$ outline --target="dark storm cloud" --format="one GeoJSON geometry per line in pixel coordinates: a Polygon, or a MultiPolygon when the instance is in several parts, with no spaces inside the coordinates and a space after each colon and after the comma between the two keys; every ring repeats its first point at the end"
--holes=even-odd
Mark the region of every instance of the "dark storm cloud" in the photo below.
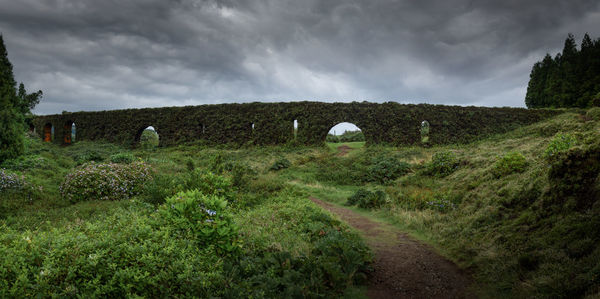
{"type": "Polygon", "coordinates": [[[559,51],[568,32],[573,32],[579,40],[586,31],[594,37],[600,36],[600,4],[596,1],[466,1],[295,0],[226,1],[160,0],[112,1],[41,0],[0,1],[0,27],[18,80],[26,83],[30,90],[43,89],[45,98],[36,111],[40,113],[55,113],[64,110],[72,111],[227,102],[308,100],[339,101],[363,100],[485,105],[490,106],[522,106],[530,67],[546,53],[559,51]]]}

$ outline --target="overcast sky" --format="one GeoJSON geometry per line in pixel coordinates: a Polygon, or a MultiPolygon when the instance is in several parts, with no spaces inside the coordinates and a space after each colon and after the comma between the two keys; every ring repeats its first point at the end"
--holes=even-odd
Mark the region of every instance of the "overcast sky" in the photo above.
{"type": "Polygon", "coordinates": [[[64,110],[70,111],[189,105],[212,103],[260,101],[395,101],[403,103],[431,103],[490,106],[523,106],[531,66],[547,52],[554,54],[560,50],[568,33],[574,33],[578,44],[586,31],[594,38],[600,37],[600,0],[570,0],[417,1],[409,0],[236,0],[214,1],[186,0],[0,0],[0,26],[17,81],[23,81],[29,91],[42,90],[45,97],[34,111],[39,114],[59,113],[64,110]]]}

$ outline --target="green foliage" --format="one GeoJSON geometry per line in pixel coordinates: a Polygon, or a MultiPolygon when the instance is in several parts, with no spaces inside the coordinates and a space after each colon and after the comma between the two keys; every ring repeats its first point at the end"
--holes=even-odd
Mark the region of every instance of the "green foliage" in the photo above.
{"type": "Polygon", "coordinates": [[[2,163],[0,165],[3,168],[14,170],[18,170],[20,171],[38,168],[43,168],[47,166],[48,162],[45,158],[38,155],[22,155],[15,158],[6,160],[2,163]]]}
{"type": "Polygon", "coordinates": [[[2,37],[0,34],[0,163],[8,159],[17,157],[23,153],[24,149],[23,143],[24,125],[23,115],[18,110],[19,101],[16,95],[15,84],[12,69],[12,65],[8,59],[5,45],[2,37]]]}
{"type": "Polygon", "coordinates": [[[435,193],[430,200],[426,202],[425,208],[436,210],[440,212],[447,212],[456,209],[457,203],[460,199],[456,197],[451,196],[451,194],[447,193],[435,193]]]}
{"type": "Polygon", "coordinates": [[[581,45],[581,50],[577,49],[573,35],[569,34],[564,45],[563,51],[552,58],[548,53],[541,61],[534,64],[530,76],[525,102],[528,108],[557,107],[575,107],[584,108],[599,104],[595,100],[595,96],[600,90],[600,78],[599,74],[600,66],[600,39],[593,41],[586,33],[581,45]]]}
{"type": "Polygon", "coordinates": [[[152,179],[152,182],[144,186],[143,191],[144,196],[142,198],[147,202],[154,204],[164,203],[165,199],[175,195],[176,193],[188,190],[197,190],[207,195],[214,195],[224,198],[234,204],[236,204],[233,189],[233,185],[230,178],[201,169],[194,169],[196,170],[180,175],[171,175],[155,174],[152,179]]]}
{"type": "MultiPolygon", "coordinates": [[[[352,122],[361,128],[366,144],[412,145],[421,143],[420,124],[425,119],[436,129],[431,131],[429,145],[442,144],[467,143],[494,134],[503,133],[521,126],[533,123],[564,111],[511,108],[466,107],[435,105],[405,105],[391,102],[383,103],[354,102],[350,103],[295,102],[285,103],[247,103],[135,109],[89,112],[78,112],[39,116],[32,121],[41,136],[45,124],[50,123],[55,128],[56,142],[63,142],[61,137],[70,134],[70,128],[65,129],[64,124],[72,120],[82,129],[77,132],[77,141],[88,140],[93,141],[102,140],[131,147],[144,129],[152,124],[160,134],[160,147],[193,142],[197,145],[212,144],[226,145],[222,148],[238,148],[243,145],[322,145],[332,125],[344,121],[352,122]],[[297,119],[299,124],[297,134],[292,133],[293,119],[297,119]],[[251,128],[253,122],[256,128],[251,128]]],[[[149,131],[142,134],[151,134],[156,141],[155,132],[149,131]]]]}
{"type": "Polygon", "coordinates": [[[281,158],[277,160],[276,160],[273,165],[269,168],[270,170],[277,171],[283,169],[289,168],[291,166],[291,162],[287,159],[285,158],[281,158]]]}
{"type": "Polygon", "coordinates": [[[514,173],[520,173],[524,171],[528,165],[526,158],[521,153],[517,152],[510,152],[498,158],[493,167],[492,172],[495,177],[499,177],[507,175],[514,173]]]}
{"type": "Polygon", "coordinates": [[[379,183],[384,184],[394,180],[397,178],[406,174],[409,172],[411,167],[408,163],[399,161],[395,158],[386,156],[379,156],[373,160],[372,165],[368,167],[367,171],[367,175],[370,181],[378,182],[379,183]]]}
{"type": "Polygon", "coordinates": [[[77,164],[80,165],[89,162],[102,162],[106,159],[105,158],[102,154],[95,150],[91,149],[84,150],[86,151],[76,153],[75,157],[74,158],[77,164]]]}
{"type": "Polygon", "coordinates": [[[433,155],[431,162],[427,163],[423,173],[429,175],[439,177],[443,177],[447,176],[451,174],[458,169],[459,164],[459,160],[453,152],[448,151],[446,152],[438,152],[433,155]]]}
{"type": "Polygon", "coordinates": [[[186,239],[174,238],[172,234],[175,228],[160,225],[154,216],[136,211],[121,209],[106,219],[71,225],[46,231],[20,231],[1,225],[0,244],[0,297],[147,297],[154,298],[174,296],[179,297],[209,297],[219,293],[222,286],[222,259],[215,255],[210,248],[200,248],[186,239]]]}
{"type": "Polygon", "coordinates": [[[159,146],[159,137],[158,133],[154,130],[148,129],[144,129],[140,137],[140,143],[139,143],[141,148],[147,150],[151,150],[159,146]]]}
{"type": "Polygon", "coordinates": [[[331,134],[327,134],[326,141],[327,142],[335,143],[356,142],[361,142],[365,141],[365,137],[362,131],[358,130],[356,131],[346,131],[342,134],[338,136],[336,135],[331,134]]]}
{"type": "Polygon", "coordinates": [[[233,217],[227,208],[227,200],[217,195],[212,194],[208,195],[194,189],[189,191],[179,192],[174,196],[167,198],[165,204],[160,207],[159,212],[163,220],[176,230],[179,237],[196,241],[198,246],[202,248],[213,245],[219,254],[228,254],[239,253],[241,249],[241,241],[238,236],[237,227],[234,222],[233,217]]]}
{"type": "Polygon", "coordinates": [[[374,192],[369,191],[361,188],[357,190],[354,194],[347,199],[346,205],[350,206],[352,205],[356,205],[361,208],[367,209],[371,209],[378,208],[385,204],[386,200],[386,195],[384,191],[378,190],[374,192]]]}
{"type": "Polygon", "coordinates": [[[550,142],[546,148],[544,152],[544,158],[549,159],[561,152],[566,151],[575,145],[576,145],[577,141],[573,135],[569,134],[557,134],[550,142]]]}
{"type": "Polygon", "coordinates": [[[82,165],[67,175],[64,181],[60,186],[61,196],[71,202],[75,202],[87,200],[122,200],[141,193],[144,184],[150,177],[151,171],[148,165],[143,162],[137,162],[129,164],[116,164],[112,163],[104,164],[98,164],[92,163],[82,165]]]}
{"type": "Polygon", "coordinates": [[[127,164],[132,163],[135,159],[133,155],[129,153],[117,153],[110,156],[110,161],[113,163],[118,163],[127,164]]]}
{"type": "Polygon", "coordinates": [[[3,169],[0,169],[0,192],[3,192],[10,189],[22,189],[25,185],[26,184],[24,176],[20,176],[14,173],[9,172],[3,169]]]}

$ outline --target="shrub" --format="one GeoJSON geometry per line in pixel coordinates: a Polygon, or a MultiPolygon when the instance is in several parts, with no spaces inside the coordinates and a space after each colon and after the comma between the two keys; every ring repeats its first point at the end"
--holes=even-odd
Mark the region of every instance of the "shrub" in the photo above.
{"type": "Polygon", "coordinates": [[[275,171],[277,171],[283,169],[288,168],[291,166],[291,162],[285,158],[281,158],[274,162],[274,164],[268,169],[275,171]]]}
{"type": "Polygon", "coordinates": [[[369,191],[364,189],[358,189],[352,196],[347,199],[346,205],[356,205],[361,208],[368,209],[378,208],[384,204],[386,200],[386,196],[385,192],[378,190],[374,192],[369,191]]]}
{"type": "Polygon", "coordinates": [[[240,251],[241,247],[241,242],[238,236],[237,227],[234,222],[232,215],[227,208],[227,201],[220,196],[204,194],[197,190],[179,192],[174,196],[167,198],[165,203],[159,210],[161,215],[166,223],[175,228],[181,238],[195,240],[200,247],[213,246],[221,254],[236,253],[240,251]]]}
{"type": "Polygon", "coordinates": [[[459,160],[453,152],[438,152],[433,155],[431,162],[427,163],[424,170],[424,174],[440,177],[444,177],[449,175],[458,169],[459,164],[459,160]]]}
{"type": "Polygon", "coordinates": [[[400,162],[396,159],[391,157],[380,156],[374,160],[373,164],[367,169],[367,175],[369,180],[384,184],[385,183],[392,181],[399,177],[404,175],[409,172],[410,168],[410,164],[404,162],[400,162]]]}
{"type": "Polygon", "coordinates": [[[232,183],[230,178],[212,173],[212,172],[200,169],[197,169],[189,173],[184,182],[184,190],[190,190],[195,189],[206,195],[212,195],[224,198],[225,200],[232,201],[234,200],[234,195],[232,187],[232,183]]]}
{"type": "Polygon", "coordinates": [[[110,161],[113,163],[118,163],[127,164],[132,163],[135,159],[133,155],[129,153],[118,153],[110,156],[110,161]]]}
{"type": "Polygon", "coordinates": [[[428,202],[427,200],[425,207],[431,209],[436,210],[440,212],[446,212],[452,210],[456,208],[456,202],[458,202],[460,198],[456,197],[453,198],[450,194],[446,193],[436,193],[428,202]]]}
{"type": "Polygon", "coordinates": [[[549,159],[555,155],[560,152],[565,152],[576,144],[576,139],[573,135],[569,134],[557,134],[551,141],[544,151],[544,158],[549,159]]]}
{"type": "Polygon", "coordinates": [[[113,163],[99,164],[93,162],[81,166],[66,176],[64,182],[60,185],[59,189],[63,198],[73,202],[85,200],[115,200],[126,199],[137,194],[141,193],[145,181],[150,178],[151,171],[148,165],[143,162],[137,162],[129,164],[117,164],[113,163]]]}
{"type": "Polygon", "coordinates": [[[76,162],[78,166],[87,162],[102,162],[104,161],[104,157],[98,152],[94,150],[87,150],[82,153],[79,153],[75,155],[74,159],[76,162]]]}
{"type": "Polygon", "coordinates": [[[26,184],[25,179],[23,175],[19,175],[12,173],[8,172],[4,169],[0,169],[0,192],[2,192],[6,190],[18,190],[24,188],[25,184],[26,184]]]}
{"type": "Polygon", "coordinates": [[[183,190],[183,182],[180,177],[166,174],[155,174],[152,178],[152,182],[144,185],[142,193],[145,195],[141,198],[147,202],[155,205],[164,203],[166,198],[174,195],[178,192],[183,190]]]}
{"type": "Polygon", "coordinates": [[[105,219],[61,227],[50,230],[31,231],[18,231],[6,226],[1,226],[0,247],[0,297],[5,298],[31,297],[46,298],[56,298],[79,297],[84,298],[107,297],[115,298],[134,297],[154,298],[177,297],[194,297],[207,298],[220,295],[224,281],[221,275],[223,260],[209,248],[199,248],[189,240],[173,238],[170,227],[161,225],[151,216],[132,209],[120,209],[105,219]]]}
{"type": "Polygon", "coordinates": [[[492,172],[494,176],[499,177],[510,174],[515,173],[519,173],[525,171],[528,164],[526,159],[521,153],[517,152],[509,152],[503,156],[498,159],[495,163],[493,167],[492,172]]]}
{"type": "Polygon", "coordinates": [[[235,200],[231,179],[223,176],[214,174],[208,171],[199,169],[193,171],[182,175],[167,175],[157,174],[153,176],[151,184],[146,184],[143,189],[144,196],[142,200],[154,204],[159,204],[164,203],[165,199],[172,196],[181,191],[196,189],[205,194],[220,196],[233,203],[235,200]]]}

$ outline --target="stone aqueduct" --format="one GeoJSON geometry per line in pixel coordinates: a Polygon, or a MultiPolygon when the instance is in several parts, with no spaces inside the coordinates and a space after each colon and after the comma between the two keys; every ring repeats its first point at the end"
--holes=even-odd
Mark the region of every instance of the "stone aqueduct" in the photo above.
{"type": "Polygon", "coordinates": [[[505,107],[501,108],[451,106],[425,104],[413,105],[398,104],[394,102],[378,103],[361,102],[343,103],[305,102],[276,103],[224,104],[86,112],[63,112],[63,114],[39,116],[34,119],[33,125],[41,138],[47,138],[54,129],[54,143],[71,144],[71,124],[76,123],[76,140],[102,140],[132,146],[136,144],[143,130],[152,125],[159,135],[161,147],[186,142],[202,140],[212,144],[255,144],[259,145],[282,144],[295,140],[299,144],[315,145],[323,143],[330,128],[341,122],[355,123],[363,132],[368,144],[383,143],[397,145],[420,144],[420,124],[425,120],[430,123],[429,144],[465,143],[486,135],[505,132],[520,126],[533,123],[558,113],[554,110],[543,110],[505,107]],[[298,131],[294,134],[294,121],[298,122],[298,131]]]}

